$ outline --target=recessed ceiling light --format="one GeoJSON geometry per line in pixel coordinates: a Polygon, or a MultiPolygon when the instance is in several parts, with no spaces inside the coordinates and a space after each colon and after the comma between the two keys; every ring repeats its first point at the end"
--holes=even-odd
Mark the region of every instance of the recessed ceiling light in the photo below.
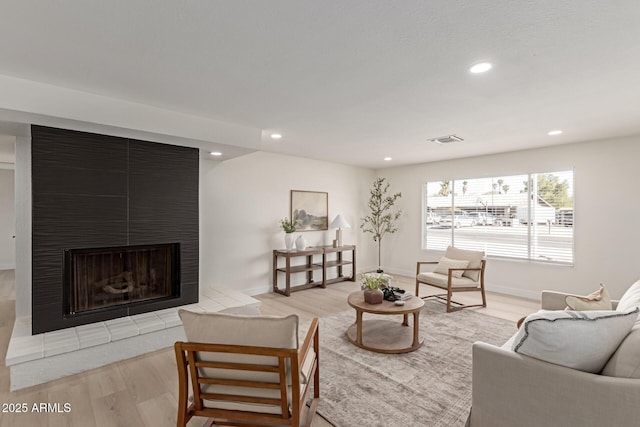
{"type": "Polygon", "coordinates": [[[562,134],[564,132],[561,130],[553,130],[548,132],[548,135],[553,136],[562,134]]]}
{"type": "Polygon", "coordinates": [[[472,66],[469,70],[470,72],[475,74],[479,73],[483,73],[490,70],[492,68],[492,64],[491,63],[483,62],[484,63],[479,63],[472,66]]]}
{"type": "Polygon", "coordinates": [[[210,152],[210,155],[215,156],[220,156],[223,154],[220,152],[210,152]]]}
{"type": "Polygon", "coordinates": [[[386,157],[385,156],[384,161],[390,161],[393,159],[390,157],[386,157]]]}
{"type": "Polygon", "coordinates": [[[282,134],[276,133],[274,133],[269,136],[273,139],[280,139],[282,138],[282,134]]]}

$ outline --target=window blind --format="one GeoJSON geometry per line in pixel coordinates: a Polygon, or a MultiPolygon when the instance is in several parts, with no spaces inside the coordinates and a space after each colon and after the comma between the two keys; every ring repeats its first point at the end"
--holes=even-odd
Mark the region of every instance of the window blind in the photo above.
{"type": "Polygon", "coordinates": [[[423,249],[442,250],[451,245],[464,249],[483,250],[490,256],[567,264],[572,264],[574,255],[574,218],[573,171],[560,171],[485,178],[473,178],[457,180],[428,182],[423,186],[423,249]]]}

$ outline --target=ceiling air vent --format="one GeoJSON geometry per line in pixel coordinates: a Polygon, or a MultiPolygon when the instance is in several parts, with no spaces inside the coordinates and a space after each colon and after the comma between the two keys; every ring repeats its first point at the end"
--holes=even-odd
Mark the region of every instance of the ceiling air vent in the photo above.
{"type": "Polygon", "coordinates": [[[463,141],[463,138],[461,138],[455,135],[450,135],[446,136],[435,138],[428,139],[428,141],[433,142],[439,144],[447,144],[455,142],[459,142],[463,141]]]}

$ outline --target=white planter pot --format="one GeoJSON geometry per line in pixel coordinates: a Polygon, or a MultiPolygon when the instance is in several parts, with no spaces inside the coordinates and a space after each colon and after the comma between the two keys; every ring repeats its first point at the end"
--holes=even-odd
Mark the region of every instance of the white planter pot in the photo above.
{"type": "Polygon", "coordinates": [[[286,250],[290,251],[291,250],[293,249],[294,240],[294,236],[293,233],[285,233],[285,235],[284,237],[286,250]]]}

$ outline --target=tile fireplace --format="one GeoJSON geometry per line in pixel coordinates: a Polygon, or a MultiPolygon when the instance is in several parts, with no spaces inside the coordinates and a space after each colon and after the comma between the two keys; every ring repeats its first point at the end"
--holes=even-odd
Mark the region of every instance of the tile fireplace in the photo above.
{"type": "Polygon", "coordinates": [[[79,316],[97,310],[106,310],[113,306],[132,305],[141,305],[152,300],[170,299],[179,296],[179,243],[166,244],[101,248],[75,249],[65,250],[65,264],[64,268],[65,282],[65,316],[79,316]]]}
{"type": "Polygon", "coordinates": [[[198,301],[199,223],[198,189],[199,181],[199,154],[197,149],[110,136],[32,125],[31,136],[32,225],[32,334],[38,334],[190,304],[198,301]]]}

